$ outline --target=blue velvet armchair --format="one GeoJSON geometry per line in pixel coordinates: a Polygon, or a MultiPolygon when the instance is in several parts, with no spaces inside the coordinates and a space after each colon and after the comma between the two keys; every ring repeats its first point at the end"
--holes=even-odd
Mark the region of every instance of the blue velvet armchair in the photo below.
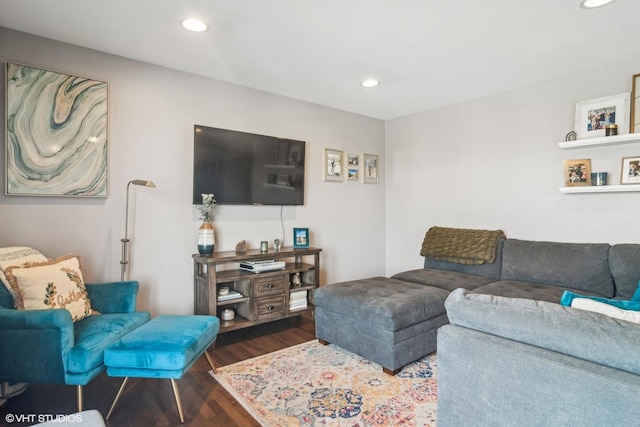
{"type": "Polygon", "coordinates": [[[106,369],[103,361],[104,351],[109,345],[146,322],[151,318],[149,312],[135,312],[136,298],[139,285],[137,281],[86,284],[92,308],[102,314],[92,315],[74,323],[69,312],[64,309],[16,310],[13,305],[13,297],[0,283],[0,382],[58,383],[77,386],[77,399],[78,411],[83,411],[82,387],[106,369]]]}

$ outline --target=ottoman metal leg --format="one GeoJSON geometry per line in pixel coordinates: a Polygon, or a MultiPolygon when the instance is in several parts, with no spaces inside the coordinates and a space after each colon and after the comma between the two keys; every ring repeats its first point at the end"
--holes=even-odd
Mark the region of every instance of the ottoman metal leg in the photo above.
{"type": "Polygon", "coordinates": [[[115,398],[107,415],[106,420],[108,420],[123,391],[129,378],[130,377],[125,377],[117,394],[115,398]]]}
{"type": "Polygon", "coordinates": [[[206,359],[211,367],[214,374],[216,373],[216,370],[214,366],[211,358],[209,354],[207,349],[205,349],[204,353],[203,353],[206,359]]]}
{"type": "Polygon", "coordinates": [[[182,408],[180,396],[178,388],[176,381],[172,377],[171,382],[173,389],[175,398],[177,405],[181,423],[184,423],[183,411],[182,408]]]}

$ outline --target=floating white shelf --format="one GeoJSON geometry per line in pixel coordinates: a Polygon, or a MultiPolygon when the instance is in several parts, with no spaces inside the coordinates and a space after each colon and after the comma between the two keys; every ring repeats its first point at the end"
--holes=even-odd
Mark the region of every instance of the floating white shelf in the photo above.
{"type": "Polygon", "coordinates": [[[640,192],[640,185],[632,184],[634,185],[616,185],[594,186],[584,186],[564,187],[560,187],[559,190],[562,193],[594,193],[617,192],[640,192]]]}
{"type": "Polygon", "coordinates": [[[630,133],[632,134],[627,134],[605,137],[601,137],[584,139],[580,139],[573,141],[563,141],[558,143],[559,147],[565,149],[581,148],[605,145],[614,145],[627,143],[640,142],[640,133],[630,133]]]}

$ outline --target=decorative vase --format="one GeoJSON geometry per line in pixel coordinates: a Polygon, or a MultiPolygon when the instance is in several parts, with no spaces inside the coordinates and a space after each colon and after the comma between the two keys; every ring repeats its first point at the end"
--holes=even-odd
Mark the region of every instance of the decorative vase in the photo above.
{"type": "Polygon", "coordinates": [[[204,221],[199,228],[198,235],[198,250],[201,255],[211,255],[214,251],[214,230],[212,224],[208,221],[204,221]]]}

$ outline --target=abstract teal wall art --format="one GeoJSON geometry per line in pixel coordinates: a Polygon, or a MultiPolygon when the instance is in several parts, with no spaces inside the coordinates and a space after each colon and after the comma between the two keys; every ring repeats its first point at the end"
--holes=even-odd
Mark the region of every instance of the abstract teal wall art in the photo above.
{"type": "Polygon", "coordinates": [[[108,98],[109,92],[108,83],[7,62],[6,83],[6,195],[104,197],[108,197],[108,98]]]}

